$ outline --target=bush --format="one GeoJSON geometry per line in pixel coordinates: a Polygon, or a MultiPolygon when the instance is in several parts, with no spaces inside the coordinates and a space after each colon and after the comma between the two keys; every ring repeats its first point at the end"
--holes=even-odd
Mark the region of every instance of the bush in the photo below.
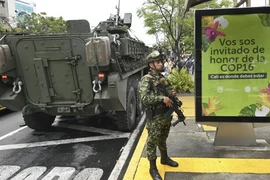
{"type": "Polygon", "coordinates": [[[173,73],[169,74],[168,78],[173,87],[177,92],[184,93],[193,93],[194,91],[194,82],[191,75],[186,72],[187,71],[186,68],[183,67],[179,72],[176,68],[172,69],[172,72],[173,73]]]}

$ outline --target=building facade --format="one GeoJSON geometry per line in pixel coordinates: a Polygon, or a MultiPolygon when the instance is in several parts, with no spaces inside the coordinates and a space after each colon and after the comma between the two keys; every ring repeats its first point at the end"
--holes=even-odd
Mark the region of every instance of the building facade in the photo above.
{"type": "Polygon", "coordinates": [[[32,0],[0,0],[0,18],[3,19],[3,18],[8,20],[12,19],[12,18],[24,13],[29,13],[36,12],[36,3],[32,0]]]}
{"type": "Polygon", "coordinates": [[[36,4],[35,2],[31,0],[32,1],[26,0],[14,0],[15,2],[15,9],[16,15],[19,15],[25,13],[29,13],[36,12],[36,4]]]}
{"type": "Polygon", "coordinates": [[[16,23],[14,20],[15,17],[28,13],[36,12],[36,3],[32,0],[0,0],[0,20],[5,26],[10,27],[16,27],[16,23]]]}

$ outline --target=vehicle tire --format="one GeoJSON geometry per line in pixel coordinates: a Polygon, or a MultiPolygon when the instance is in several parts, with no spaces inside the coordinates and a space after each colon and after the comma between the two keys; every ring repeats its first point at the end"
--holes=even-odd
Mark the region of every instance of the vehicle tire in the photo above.
{"type": "Polygon", "coordinates": [[[144,112],[143,107],[143,106],[140,99],[140,95],[138,91],[136,93],[136,101],[137,99],[136,103],[137,103],[136,109],[137,113],[137,117],[138,117],[143,114],[143,110],[144,112]]]}
{"type": "Polygon", "coordinates": [[[135,91],[136,99],[136,116],[139,117],[142,113],[142,106],[140,98],[139,90],[138,88],[140,87],[138,87],[140,79],[134,79],[134,82],[133,80],[132,85],[135,91]]]}
{"type": "Polygon", "coordinates": [[[128,92],[127,90],[126,107],[126,111],[118,111],[116,112],[117,120],[116,124],[119,130],[124,131],[129,131],[133,130],[134,126],[136,122],[136,96],[134,88],[131,86],[130,85],[128,92]]]}
{"type": "Polygon", "coordinates": [[[28,127],[37,131],[45,131],[49,129],[54,121],[56,116],[54,116],[41,112],[35,112],[37,113],[23,115],[23,116],[25,123],[28,127]]]}

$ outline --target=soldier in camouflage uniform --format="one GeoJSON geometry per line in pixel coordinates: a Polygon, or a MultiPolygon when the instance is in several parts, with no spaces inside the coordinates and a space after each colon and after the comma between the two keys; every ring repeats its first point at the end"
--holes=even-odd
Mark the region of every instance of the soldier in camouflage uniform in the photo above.
{"type": "MultiPolygon", "coordinates": [[[[163,69],[163,60],[162,56],[157,50],[148,55],[147,60],[148,64],[151,69],[150,73],[144,76],[141,80],[139,86],[139,90],[142,104],[147,107],[146,114],[147,118],[147,122],[146,127],[148,131],[147,150],[147,157],[150,163],[150,168],[149,172],[154,180],[160,180],[162,179],[157,169],[156,164],[157,155],[156,154],[156,147],[158,147],[160,151],[161,157],[161,164],[165,164],[173,167],[177,167],[178,163],[169,158],[167,152],[167,147],[166,142],[170,129],[172,117],[169,119],[165,119],[165,115],[166,113],[172,105],[172,100],[162,94],[156,87],[157,84],[163,82],[165,77],[160,73],[163,69]],[[149,117],[149,113],[151,114],[149,117]]],[[[175,95],[175,91],[170,87],[167,89],[175,95]]],[[[167,81],[167,79],[164,80],[167,81]]]]}

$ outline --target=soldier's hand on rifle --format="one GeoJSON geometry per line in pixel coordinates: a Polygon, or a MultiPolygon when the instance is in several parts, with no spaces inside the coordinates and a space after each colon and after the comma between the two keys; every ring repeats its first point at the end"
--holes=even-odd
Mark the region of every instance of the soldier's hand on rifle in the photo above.
{"type": "Polygon", "coordinates": [[[175,97],[176,93],[176,92],[173,88],[172,92],[172,96],[173,94],[175,97]]]}
{"type": "Polygon", "coordinates": [[[173,101],[168,97],[164,96],[163,101],[166,105],[166,107],[172,107],[173,101]]]}

